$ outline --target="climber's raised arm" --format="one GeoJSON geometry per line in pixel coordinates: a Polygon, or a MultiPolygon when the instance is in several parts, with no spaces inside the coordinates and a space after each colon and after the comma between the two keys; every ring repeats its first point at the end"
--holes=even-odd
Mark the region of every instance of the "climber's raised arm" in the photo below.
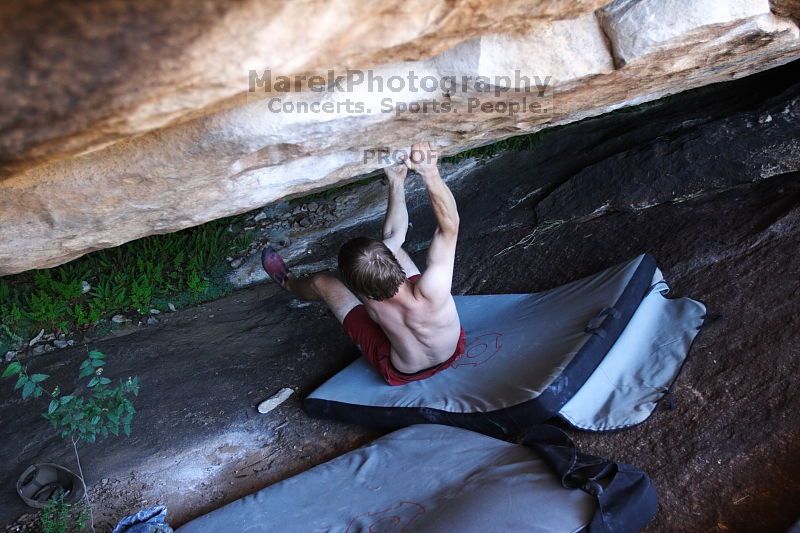
{"type": "Polygon", "coordinates": [[[405,199],[404,186],[408,168],[403,163],[385,168],[389,186],[388,206],[383,227],[383,243],[396,255],[405,241],[409,220],[405,199]]]}
{"type": "Polygon", "coordinates": [[[433,150],[428,142],[414,144],[406,162],[408,166],[419,173],[428,191],[431,203],[437,222],[437,226],[428,252],[427,268],[415,287],[425,298],[436,301],[450,298],[456,246],[459,227],[459,216],[454,196],[440,176],[438,168],[438,154],[433,150]]]}

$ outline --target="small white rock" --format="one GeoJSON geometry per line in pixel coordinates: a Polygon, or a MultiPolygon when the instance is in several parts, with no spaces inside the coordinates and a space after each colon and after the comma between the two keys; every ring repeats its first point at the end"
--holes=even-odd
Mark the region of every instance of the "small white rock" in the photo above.
{"type": "Polygon", "coordinates": [[[256,222],[258,222],[267,218],[267,216],[264,212],[260,212],[255,216],[253,220],[256,222]]]}
{"type": "Polygon", "coordinates": [[[258,405],[258,413],[265,414],[273,410],[290,397],[294,391],[290,388],[282,388],[281,390],[271,397],[265,400],[258,405]]]}
{"type": "Polygon", "coordinates": [[[53,341],[54,346],[57,348],[62,349],[68,347],[69,345],[68,341],[60,339],[53,341]]]}
{"type": "Polygon", "coordinates": [[[82,281],[81,283],[82,289],[82,293],[88,293],[91,289],[92,288],[90,284],[86,281],[82,281]]]}
{"type": "Polygon", "coordinates": [[[230,263],[231,268],[238,268],[242,263],[242,259],[240,258],[238,258],[236,259],[230,263]]]}
{"type": "Polygon", "coordinates": [[[156,318],[152,317],[148,317],[147,322],[148,325],[151,326],[156,325],[158,324],[158,320],[156,318]]]}
{"type": "Polygon", "coordinates": [[[16,351],[9,351],[5,353],[4,359],[6,362],[10,362],[12,360],[16,357],[17,353],[16,351]]]}
{"type": "Polygon", "coordinates": [[[156,315],[160,314],[160,311],[157,309],[151,309],[149,310],[150,314],[156,315]]]}
{"type": "Polygon", "coordinates": [[[112,316],[112,322],[119,324],[129,321],[128,320],[125,316],[119,314],[112,316]]]}
{"type": "Polygon", "coordinates": [[[176,311],[176,309],[173,303],[169,302],[171,303],[168,303],[168,307],[172,313],[176,311]]]}
{"type": "Polygon", "coordinates": [[[44,335],[44,329],[43,329],[29,342],[29,346],[33,346],[38,342],[41,340],[44,335]]]}

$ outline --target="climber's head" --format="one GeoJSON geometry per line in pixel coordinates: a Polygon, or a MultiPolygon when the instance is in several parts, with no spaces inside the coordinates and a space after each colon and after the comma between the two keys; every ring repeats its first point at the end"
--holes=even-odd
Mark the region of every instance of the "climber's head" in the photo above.
{"type": "Polygon", "coordinates": [[[357,294],[366,298],[379,301],[393,297],[406,280],[406,276],[397,259],[388,247],[381,241],[364,237],[357,237],[344,244],[340,250],[338,258],[338,267],[344,283],[357,294]]]}

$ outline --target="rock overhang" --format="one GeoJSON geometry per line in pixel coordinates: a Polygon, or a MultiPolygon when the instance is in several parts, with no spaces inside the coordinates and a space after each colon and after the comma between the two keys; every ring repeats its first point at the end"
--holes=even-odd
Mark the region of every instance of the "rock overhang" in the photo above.
{"type": "MultiPolygon", "coordinates": [[[[297,45],[291,36],[297,7],[286,7],[263,28],[252,20],[244,24],[262,44],[274,32],[285,39],[271,72],[290,76],[296,72],[325,74],[324,61],[345,78],[367,73],[385,80],[408,73],[440,80],[452,75],[469,81],[464,91],[392,89],[353,84],[350,91],[248,92],[248,71],[267,61],[252,49],[231,52],[231,62],[209,71],[209,81],[224,77],[224,83],[210,83],[207,93],[196,86],[176,91],[173,78],[164,79],[167,95],[114,118],[128,126],[85,133],[93,139],[72,155],[68,149],[83,141],[66,138],[62,152],[34,146],[43,155],[23,165],[7,164],[0,186],[0,275],[59,264],[96,249],[116,245],[150,234],[169,232],[256,208],[281,198],[330,186],[385,166],[386,160],[375,155],[406,148],[413,139],[434,138],[446,154],[598,114],[706,84],[741,77],[800,57],[798,27],[789,16],[797,14],[795,3],[785,2],[774,12],[765,0],[618,0],[611,3],[513,2],[496,7],[488,23],[482,16],[471,20],[461,3],[446,14],[438,3],[420,3],[433,19],[396,37],[383,26],[379,14],[363,14],[344,42],[340,28],[327,40],[297,45]],[[276,97],[280,104],[333,105],[334,112],[284,112],[274,107],[276,97]],[[407,109],[414,103],[446,104],[464,113],[415,111],[407,109]],[[521,76],[535,79],[531,87],[520,91],[512,83],[521,76]],[[394,106],[406,105],[406,112],[385,112],[381,104],[388,98],[394,106]],[[505,112],[483,112],[476,102],[502,105],[505,112]],[[364,63],[336,69],[352,57],[361,57],[364,63]],[[483,91],[474,85],[483,78],[496,81],[483,91]],[[339,105],[346,101],[362,103],[361,111],[339,105]],[[383,45],[371,32],[378,27],[387,39],[383,45]],[[440,27],[442,44],[430,45],[440,27]],[[365,36],[359,48],[353,41],[355,35],[365,36]],[[541,15],[523,17],[524,8],[541,15]],[[513,104],[522,109],[516,115],[508,111],[513,104]],[[523,106],[532,99],[539,107],[523,106]],[[462,17],[453,24],[453,11],[462,17]]],[[[185,68],[190,78],[204,44],[196,41],[185,68]]],[[[322,10],[312,27],[332,16],[330,10],[322,10]]],[[[239,15],[223,17],[219,24],[235,25],[239,15]]],[[[226,35],[221,27],[215,27],[210,40],[226,35]]],[[[232,35],[228,44],[241,43],[242,35],[232,35]]]]}

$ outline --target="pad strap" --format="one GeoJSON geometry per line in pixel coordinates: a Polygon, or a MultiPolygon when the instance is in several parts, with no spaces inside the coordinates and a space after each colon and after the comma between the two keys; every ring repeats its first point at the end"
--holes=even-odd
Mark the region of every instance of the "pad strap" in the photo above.
{"type": "Polygon", "coordinates": [[[521,443],[533,449],[545,460],[560,479],[563,487],[571,489],[581,489],[594,497],[597,506],[589,528],[590,533],[603,533],[639,531],[654,517],[658,508],[658,498],[654,487],[647,474],[628,464],[615,462],[579,452],[567,434],[552,425],[543,424],[532,427],[521,443]]]}

